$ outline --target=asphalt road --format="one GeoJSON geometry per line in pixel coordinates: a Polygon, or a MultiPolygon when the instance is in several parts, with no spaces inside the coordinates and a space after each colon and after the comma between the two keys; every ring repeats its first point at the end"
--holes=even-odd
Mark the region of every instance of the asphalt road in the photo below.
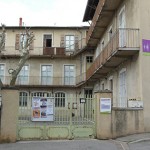
{"type": "Polygon", "coordinates": [[[118,149],[115,144],[116,143],[111,142],[107,140],[97,140],[91,139],[93,140],[75,140],[65,141],[67,140],[61,141],[43,141],[21,142],[10,144],[0,144],[0,150],[118,150],[118,149]]]}
{"type": "Polygon", "coordinates": [[[0,144],[0,150],[150,150],[150,141],[141,141],[137,143],[131,143],[125,144],[127,143],[121,143],[117,141],[109,140],[100,140],[92,139],[90,140],[61,140],[53,141],[55,140],[49,141],[24,141],[15,143],[5,144],[0,144]]]}

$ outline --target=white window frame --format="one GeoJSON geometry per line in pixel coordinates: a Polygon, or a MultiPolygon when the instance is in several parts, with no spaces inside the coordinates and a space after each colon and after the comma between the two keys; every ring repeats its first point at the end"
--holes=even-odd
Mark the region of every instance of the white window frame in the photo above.
{"type": "Polygon", "coordinates": [[[63,67],[63,78],[64,76],[63,84],[66,85],[75,85],[76,83],[76,77],[75,79],[76,75],[76,65],[74,64],[64,64],[63,67]],[[69,80],[69,84],[66,84],[65,81],[65,66],[74,66],[74,78],[73,76],[74,79],[73,84],[70,84],[70,78],[69,80]]]}
{"type": "Polygon", "coordinates": [[[69,34],[71,35],[65,35],[65,48],[66,46],[65,50],[69,52],[72,51],[76,50],[75,49],[75,35],[71,34],[69,34]],[[74,41],[72,45],[70,42],[73,41],[73,40],[70,40],[70,37],[74,37],[74,40],[74,41]],[[68,47],[67,49],[66,42],[66,41],[69,41],[69,49],[68,47]],[[69,40],[66,40],[66,37],[68,36],[69,38],[69,40]]]}
{"type": "MultiPolygon", "coordinates": [[[[29,64],[25,64],[22,68],[19,74],[18,73],[17,81],[19,85],[28,85],[29,83],[29,77],[30,69],[30,65],[29,64]],[[28,79],[27,82],[24,83],[24,80],[23,82],[21,78],[20,80],[20,74],[23,68],[23,67],[27,66],[28,66],[28,76],[27,74],[28,79]]],[[[24,76],[23,75],[23,77],[24,77],[24,76]]]]}
{"type": "Polygon", "coordinates": [[[43,85],[52,85],[53,83],[53,76],[54,78],[53,73],[53,64],[40,64],[40,84],[43,85]],[[52,71],[50,72],[52,72],[51,83],[46,84],[42,84],[42,66],[51,66],[52,67],[52,71]]]}

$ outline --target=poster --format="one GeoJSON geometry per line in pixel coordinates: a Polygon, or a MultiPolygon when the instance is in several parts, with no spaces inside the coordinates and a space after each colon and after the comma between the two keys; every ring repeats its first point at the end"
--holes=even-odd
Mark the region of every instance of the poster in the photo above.
{"type": "Polygon", "coordinates": [[[111,113],[111,98],[100,98],[100,112],[103,113],[111,113]]]}
{"type": "Polygon", "coordinates": [[[45,98],[37,97],[33,97],[32,100],[32,121],[54,121],[54,99],[52,98],[45,98]]]}

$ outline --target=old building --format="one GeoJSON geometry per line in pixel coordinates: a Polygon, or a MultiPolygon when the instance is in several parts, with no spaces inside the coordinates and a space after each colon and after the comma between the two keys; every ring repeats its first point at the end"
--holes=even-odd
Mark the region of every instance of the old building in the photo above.
{"type": "MultiPolygon", "coordinates": [[[[35,36],[35,40],[30,46],[30,57],[19,74],[15,85],[19,90],[19,108],[17,130],[17,139],[23,139],[36,138],[38,139],[67,138],[71,139],[77,137],[85,137],[110,138],[135,133],[146,132],[150,132],[149,102],[150,94],[149,81],[150,71],[149,66],[150,60],[149,56],[150,48],[149,17],[150,4],[149,0],[88,0],[83,20],[90,23],[90,27],[32,27],[31,30],[35,36]],[[54,98],[54,114],[52,122],[45,123],[37,123],[33,122],[31,112],[32,97],[37,97],[54,98]],[[106,114],[101,113],[101,98],[111,98],[110,112],[106,114]]],[[[22,42],[22,34],[24,31],[24,27],[6,27],[6,37],[5,50],[2,52],[0,62],[0,76],[5,88],[8,87],[10,82],[10,71],[16,67],[20,57],[20,42],[22,42]]]]}
{"type": "Polygon", "coordinates": [[[121,117],[123,118],[122,122],[120,121],[116,127],[115,132],[119,132],[119,123],[122,127],[120,135],[127,131],[128,134],[140,131],[139,126],[143,127],[145,131],[150,131],[150,127],[149,106],[150,90],[149,86],[150,78],[149,80],[150,73],[149,66],[150,62],[149,53],[149,38],[150,40],[149,27],[150,22],[149,19],[149,8],[150,2],[147,0],[142,1],[140,0],[88,0],[84,16],[83,21],[88,21],[92,23],[88,31],[87,38],[87,47],[90,47],[94,49],[94,60],[92,64],[86,73],[86,81],[93,85],[94,92],[102,90],[108,90],[112,91],[112,110],[119,109],[120,111],[120,115],[114,117],[121,117]],[[127,130],[130,125],[127,123],[129,118],[127,116],[126,112],[132,112],[130,120],[135,120],[133,129],[127,130]],[[142,115],[138,112],[144,108],[142,115]],[[135,119],[134,115],[139,119],[135,119]],[[142,122],[140,124],[139,120],[142,122]]]}

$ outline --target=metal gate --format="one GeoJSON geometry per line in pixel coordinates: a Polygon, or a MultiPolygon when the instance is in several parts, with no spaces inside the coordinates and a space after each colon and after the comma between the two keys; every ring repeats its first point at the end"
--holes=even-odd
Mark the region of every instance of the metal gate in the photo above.
{"type": "Polygon", "coordinates": [[[18,140],[45,139],[64,139],[85,138],[94,138],[95,136],[95,107],[94,100],[92,95],[88,96],[74,95],[69,94],[64,98],[63,95],[55,95],[55,97],[53,97],[54,101],[54,120],[52,121],[35,121],[37,122],[32,121],[32,97],[31,97],[27,99],[24,97],[27,95],[23,95],[22,99],[20,99],[20,103],[18,119],[17,132],[18,140]]]}

